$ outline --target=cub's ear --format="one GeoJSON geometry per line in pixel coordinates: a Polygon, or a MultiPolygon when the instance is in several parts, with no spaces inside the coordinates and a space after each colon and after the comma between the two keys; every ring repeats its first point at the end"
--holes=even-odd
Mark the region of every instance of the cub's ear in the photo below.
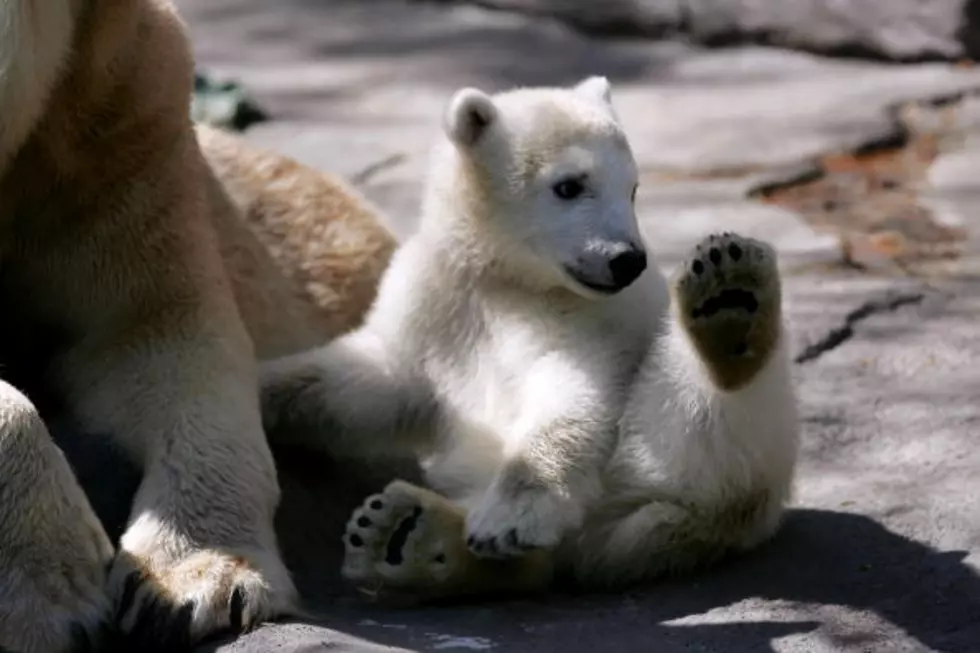
{"type": "Polygon", "coordinates": [[[474,88],[465,88],[456,92],[450,101],[444,119],[444,129],[449,138],[458,146],[468,148],[477,144],[497,119],[497,109],[491,97],[482,91],[474,88]]]}
{"type": "Polygon", "coordinates": [[[605,76],[593,76],[585,79],[577,84],[574,88],[574,92],[585,98],[602,104],[611,106],[612,102],[611,97],[611,84],[605,76]]]}

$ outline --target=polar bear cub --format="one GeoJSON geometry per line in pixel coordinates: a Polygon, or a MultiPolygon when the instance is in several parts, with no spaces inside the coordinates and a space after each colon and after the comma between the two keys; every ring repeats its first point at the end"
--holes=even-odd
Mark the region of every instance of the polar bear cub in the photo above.
{"type": "Polygon", "coordinates": [[[774,251],[763,243],[729,233],[707,236],[669,282],[651,261],[634,213],[637,167],[612,103],[607,79],[593,76],[570,88],[524,88],[490,96],[473,88],[457,91],[444,117],[445,138],[435,153],[419,231],[399,249],[383,279],[376,302],[361,328],[315,351],[272,361],[263,372],[264,413],[270,429],[317,436],[333,451],[350,455],[409,450],[421,454],[429,490],[397,481],[356,509],[346,532],[344,575],[361,586],[430,597],[542,588],[558,573],[591,585],[617,585],[710,562],[729,551],[751,547],[773,534],[789,495],[797,450],[797,420],[781,312],[781,292],[774,251]]]}

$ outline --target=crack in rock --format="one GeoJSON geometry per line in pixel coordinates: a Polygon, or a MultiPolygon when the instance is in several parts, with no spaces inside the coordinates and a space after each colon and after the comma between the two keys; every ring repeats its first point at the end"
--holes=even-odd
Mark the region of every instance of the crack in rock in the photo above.
{"type": "Polygon", "coordinates": [[[875,314],[893,312],[903,306],[920,304],[925,297],[925,293],[913,293],[893,295],[882,300],[868,301],[846,315],[842,326],[831,330],[828,334],[817,342],[806,347],[793,361],[799,365],[817,359],[825,353],[834,349],[854,336],[854,326],[858,323],[875,314]]]}
{"type": "Polygon", "coordinates": [[[968,94],[964,92],[893,104],[886,109],[892,129],[845,152],[832,152],[819,155],[807,165],[767,179],[748,193],[749,197],[765,203],[780,206],[797,214],[818,231],[831,233],[837,240],[841,258],[837,263],[849,268],[867,271],[890,269],[911,272],[939,261],[955,259],[962,255],[969,234],[963,228],[945,224],[935,216],[928,203],[920,200],[921,191],[929,186],[929,171],[942,150],[941,144],[954,136],[960,101],[968,94]]]}

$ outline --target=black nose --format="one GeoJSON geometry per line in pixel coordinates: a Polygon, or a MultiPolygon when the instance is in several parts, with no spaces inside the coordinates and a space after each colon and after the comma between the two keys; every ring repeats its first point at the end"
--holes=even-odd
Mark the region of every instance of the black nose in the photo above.
{"type": "Polygon", "coordinates": [[[609,265],[614,285],[619,288],[623,288],[627,286],[637,279],[646,268],[647,264],[647,260],[646,251],[631,245],[630,249],[617,255],[610,261],[609,265]]]}

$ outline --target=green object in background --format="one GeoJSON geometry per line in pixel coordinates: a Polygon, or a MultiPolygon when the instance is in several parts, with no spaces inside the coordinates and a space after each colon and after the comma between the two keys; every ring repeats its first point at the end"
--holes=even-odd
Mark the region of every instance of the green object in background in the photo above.
{"type": "Polygon", "coordinates": [[[268,116],[251,100],[239,84],[229,81],[217,81],[202,73],[196,71],[194,90],[191,103],[191,116],[194,121],[231,130],[242,131],[252,124],[268,120],[268,116]]]}

